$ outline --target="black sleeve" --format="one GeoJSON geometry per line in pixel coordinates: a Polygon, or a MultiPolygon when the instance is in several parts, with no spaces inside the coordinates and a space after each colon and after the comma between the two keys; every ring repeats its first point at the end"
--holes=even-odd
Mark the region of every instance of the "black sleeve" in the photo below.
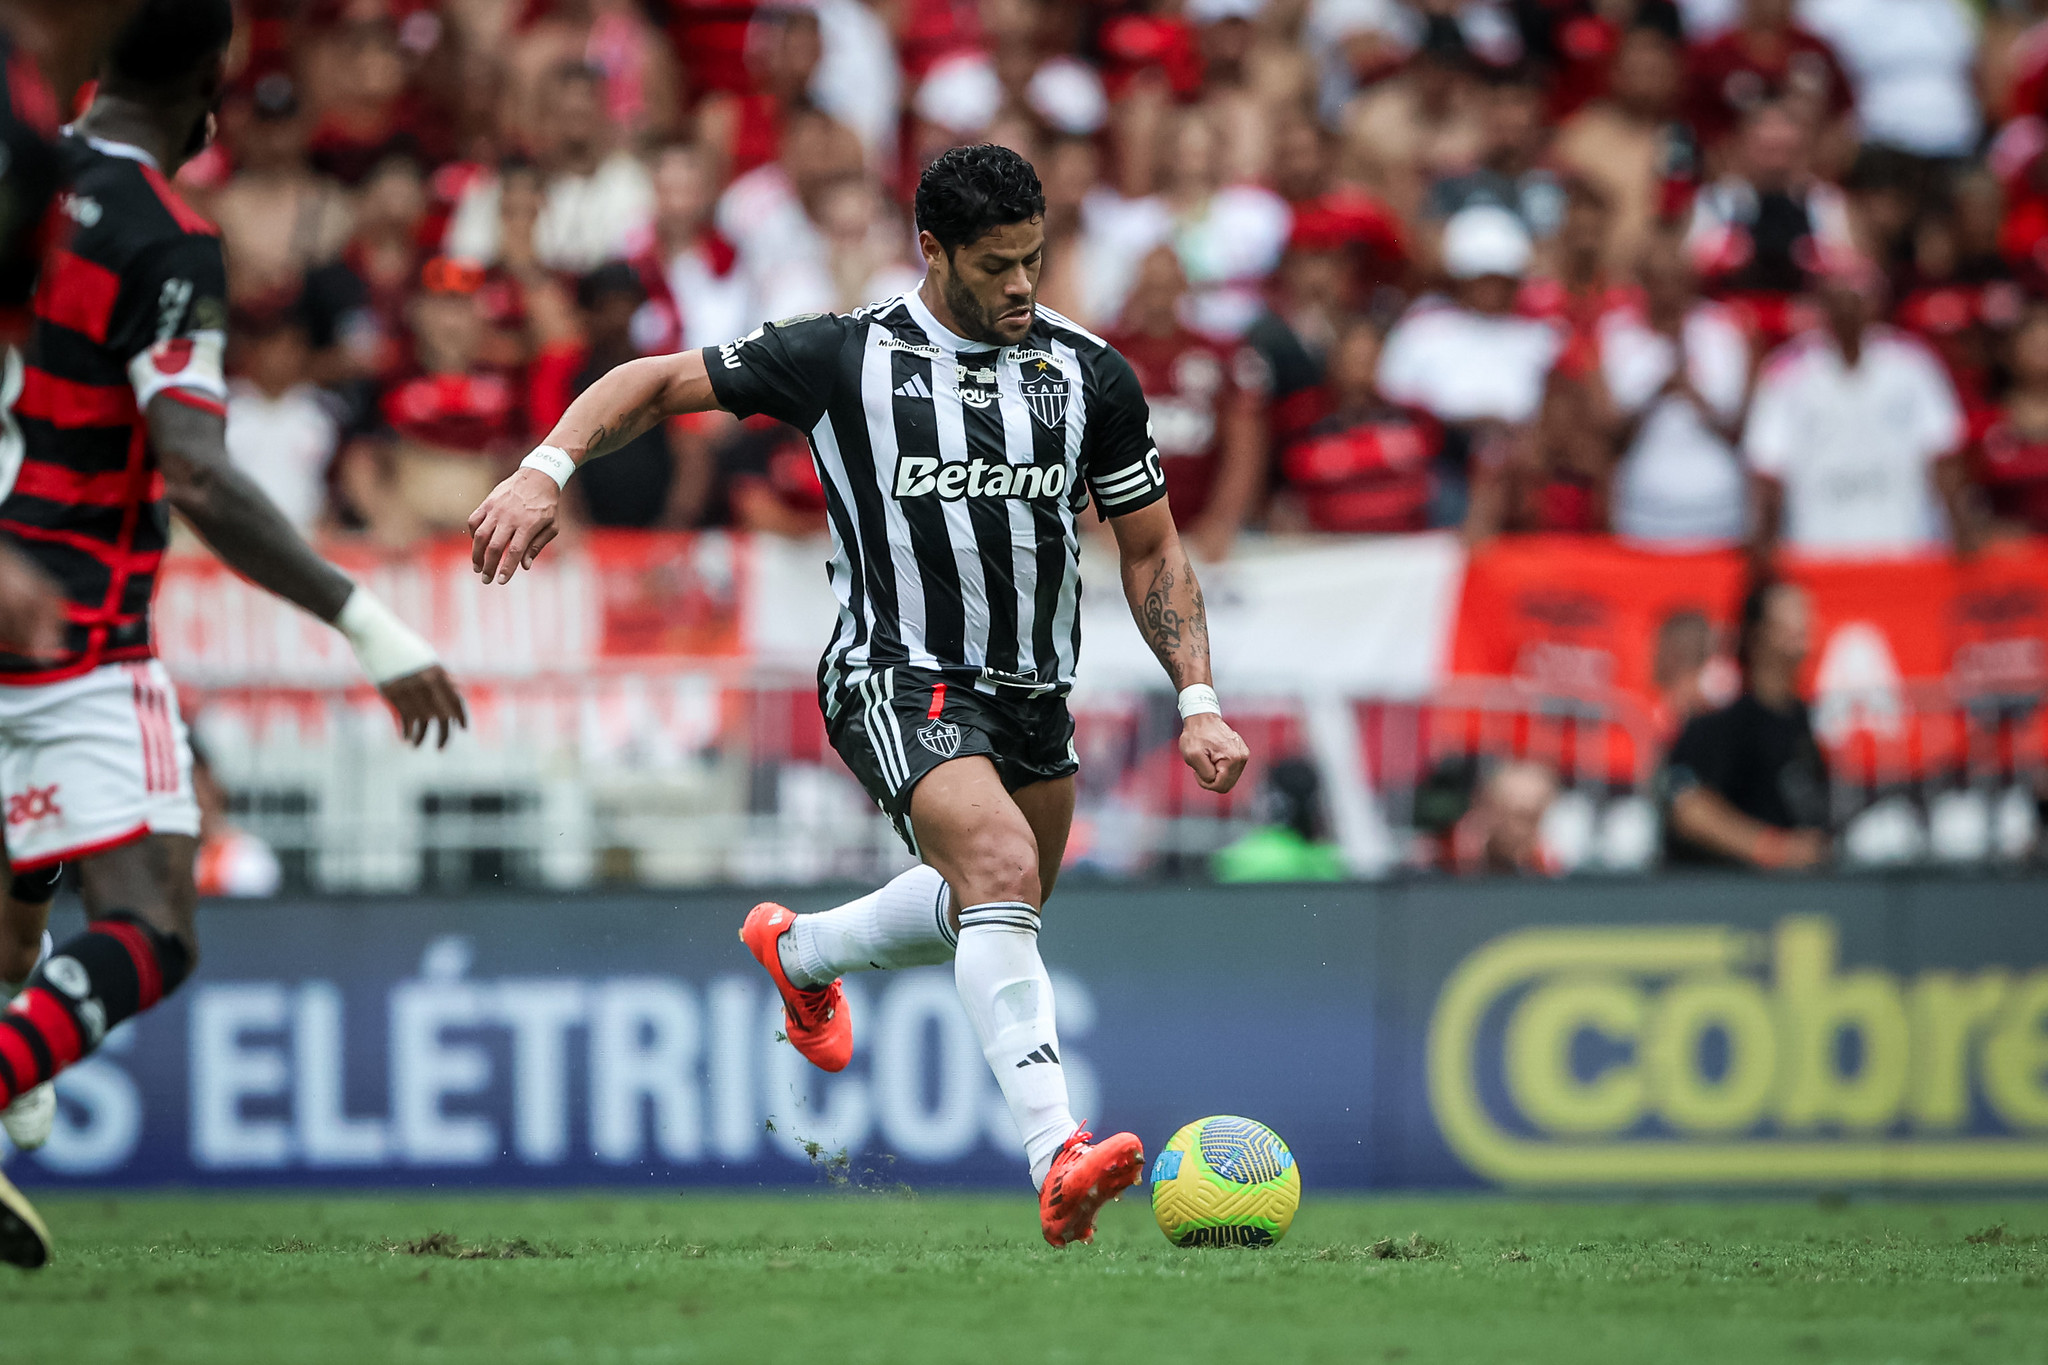
{"type": "Polygon", "coordinates": [[[41,260],[47,213],[62,179],[62,169],[50,139],[16,113],[11,88],[0,85],[0,308],[19,310],[29,305],[41,260]]]}
{"type": "Polygon", "coordinates": [[[1695,787],[1703,787],[1725,797],[1729,792],[1732,776],[1730,746],[1721,714],[1710,713],[1695,717],[1686,724],[1668,754],[1663,779],[1663,795],[1666,802],[1695,787]]]}
{"type": "Polygon", "coordinates": [[[145,407],[155,394],[171,388],[191,390],[223,402],[226,396],[222,365],[227,319],[227,285],[223,251],[219,238],[195,233],[150,244],[124,270],[108,333],[108,346],[127,362],[139,406],[145,407]]]}
{"type": "Polygon", "coordinates": [[[1151,431],[1148,406],[1137,377],[1128,362],[1114,349],[1105,348],[1092,365],[1093,386],[1080,459],[1081,472],[1103,517],[1122,516],[1139,510],[1165,497],[1166,486],[1158,452],[1151,431]]]}
{"type": "Polygon", "coordinates": [[[835,314],[809,314],[769,323],[738,340],[702,350],[710,382],[721,407],[741,418],[765,414],[808,432],[815,426],[829,403],[840,369],[840,355],[848,333],[849,320],[835,314]]]}

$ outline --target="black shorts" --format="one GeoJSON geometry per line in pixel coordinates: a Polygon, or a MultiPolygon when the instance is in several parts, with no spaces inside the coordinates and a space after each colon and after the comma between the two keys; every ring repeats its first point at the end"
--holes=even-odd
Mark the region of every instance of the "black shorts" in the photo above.
{"type": "Polygon", "coordinates": [[[828,732],[833,746],[915,855],[918,851],[908,812],[916,784],[942,763],[962,756],[981,755],[990,758],[1007,791],[1075,774],[1079,767],[1073,744],[1074,723],[1063,695],[1004,689],[992,694],[930,672],[901,666],[876,669],[863,683],[841,690],[828,732]]]}

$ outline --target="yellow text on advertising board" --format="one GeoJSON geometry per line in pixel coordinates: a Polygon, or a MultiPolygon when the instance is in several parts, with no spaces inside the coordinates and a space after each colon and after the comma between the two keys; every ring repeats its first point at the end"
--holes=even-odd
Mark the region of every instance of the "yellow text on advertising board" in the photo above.
{"type": "Polygon", "coordinates": [[[1723,926],[1534,928],[1495,938],[1463,960],[1446,981],[1431,1018],[1427,1062],[1431,1108],[1451,1149],[1482,1177],[1525,1185],[2048,1184],[2048,969],[1929,970],[1907,977],[1873,966],[1844,966],[1835,922],[1816,915],[1782,919],[1768,936],[1723,926]]]}

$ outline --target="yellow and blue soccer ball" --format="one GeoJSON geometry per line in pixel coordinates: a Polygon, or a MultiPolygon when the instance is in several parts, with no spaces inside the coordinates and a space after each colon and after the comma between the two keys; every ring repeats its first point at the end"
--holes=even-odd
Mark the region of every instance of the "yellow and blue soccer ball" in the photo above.
{"type": "Polygon", "coordinates": [[[1153,1212],[1164,1234],[1176,1246],[1267,1246],[1278,1242],[1289,1229],[1300,1201],[1300,1174],[1290,1151],[1275,1132],[1258,1122],[1236,1116],[1212,1116],[1187,1124],[1172,1137],[1154,1161],[1151,1178],[1153,1212]]]}

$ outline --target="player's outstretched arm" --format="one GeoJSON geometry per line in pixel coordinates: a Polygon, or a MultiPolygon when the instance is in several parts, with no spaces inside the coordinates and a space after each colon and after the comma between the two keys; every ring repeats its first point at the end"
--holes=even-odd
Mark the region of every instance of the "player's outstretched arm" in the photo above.
{"type": "Polygon", "coordinates": [[[347,636],[365,670],[394,709],[405,741],[418,746],[431,730],[438,730],[437,748],[446,745],[451,725],[467,727],[465,703],[428,644],[366,591],[319,557],[263,492],[227,457],[224,416],[189,404],[167,391],[152,398],[146,412],[150,436],[163,470],[168,501],[228,565],[253,582],[340,629],[347,636]]]}
{"type": "Polygon", "coordinates": [[[1181,754],[1205,789],[1222,794],[1231,790],[1249,760],[1248,746],[1223,720],[1215,700],[1205,608],[1200,588],[1164,498],[1133,512],[1109,519],[1118,544],[1124,590],[1139,630],[1167,672],[1180,696],[1183,729],[1180,742],[1181,754]]]}
{"type": "Polygon", "coordinates": [[[582,463],[619,449],[669,417],[714,409],[717,404],[701,352],[693,349],[670,355],[637,359],[609,370],[574,400],[540,447],[492,492],[470,517],[474,568],[486,582],[507,583],[519,568],[530,568],[541,551],[557,535],[561,495],[570,474],[582,463]]]}

